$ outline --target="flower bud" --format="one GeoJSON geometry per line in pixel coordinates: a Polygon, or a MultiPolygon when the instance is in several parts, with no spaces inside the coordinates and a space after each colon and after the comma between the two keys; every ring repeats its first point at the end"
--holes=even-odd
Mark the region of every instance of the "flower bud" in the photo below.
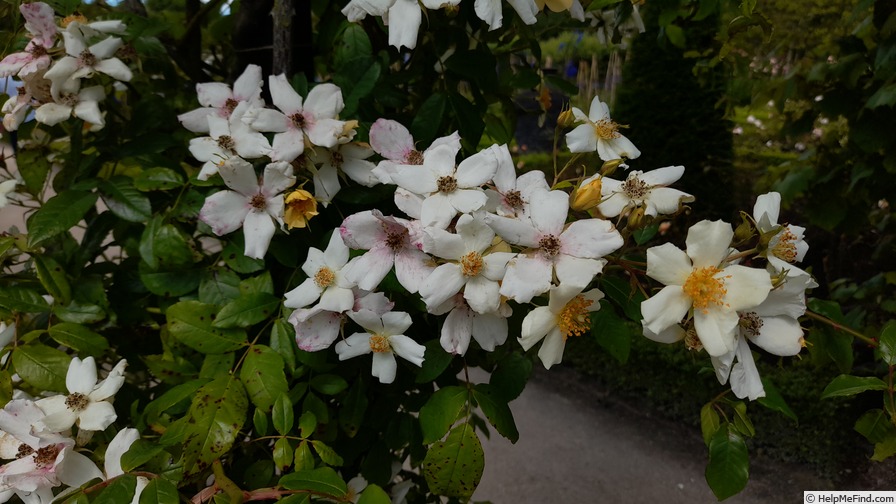
{"type": "Polygon", "coordinates": [[[754,236],[754,228],[751,221],[745,213],[741,212],[742,223],[737,226],[734,237],[736,243],[744,242],[750,239],[754,236]]]}
{"type": "Polygon", "coordinates": [[[601,192],[602,184],[602,178],[598,175],[585,180],[580,186],[573,190],[570,196],[570,208],[577,211],[585,211],[597,206],[601,202],[602,196],[601,192]]]}
{"type": "Polygon", "coordinates": [[[627,228],[633,231],[641,229],[648,224],[650,219],[645,219],[645,209],[643,205],[640,205],[630,212],[627,218],[627,228]]]}
{"type": "Polygon", "coordinates": [[[604,162],[599,172],[602,176],[608,176],[612,174],[618,167],[624,165],[624,159],[616,159],[604,162]]]}
{"type": "Polygon", "coordinates": [[[557,126],[562,129],[566,129],[570,128],[575,124],[576,120],[574,115],[571,110],[567,104],[563,109],[559,115],[557,121],[557,126]]]}
{"type": "Polygon", "coordinates": [[[306,227],[308,221],[314,216],[318,215],[317,206],[317,202],[313,195],[307,191],[302,189],[296,189],[286,196],[285,201],[284,220],[289,229],[306,227]]]}

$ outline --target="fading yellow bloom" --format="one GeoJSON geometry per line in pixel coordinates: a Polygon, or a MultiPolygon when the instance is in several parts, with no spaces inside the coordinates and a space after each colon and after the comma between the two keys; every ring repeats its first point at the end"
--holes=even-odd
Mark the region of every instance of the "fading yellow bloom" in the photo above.
{"type": "Polygon", "coordinates": [[[573,0],[536,0],[536,4],[539,10],[542,10],[546,5],[551,11],[556,12],[560,12],[569,10],[573,4],[573,0]]]}
{"type": "Polygon", "coordinates": [[[585,211],[595,207],[601,202],[602,196],[601,192],[602,186],[602,179],[599,175],[586,180],[578,187],[574,190],[570,196],[570,208],[577,211],[585,211]]]}
{"type": "Polygon", "coordinates": [[[77,22],[82,25],[88,23],[88,19],[82,14],[76,11],[72,14],[66,17],[62,20],[61,25],[65,29],[69,24],[73,22],[77,22]]]}
{"type": "Polygon", "coordinates": [[[318,215],[317,206],[317,201],[311,193],[302,189],[297,189],[286,196],[285,201],[286,207],[284,211],[284,220],[289,229],[306,227],[308,221],[314,216],[318,215]]]}

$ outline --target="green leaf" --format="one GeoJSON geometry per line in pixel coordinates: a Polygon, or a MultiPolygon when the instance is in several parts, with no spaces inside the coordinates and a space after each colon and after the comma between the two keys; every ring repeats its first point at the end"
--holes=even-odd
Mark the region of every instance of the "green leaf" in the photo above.
{"type": "Polygon", "coordinates": [[[332,468],[326,467],[316,469],[312,470],[299,471],[285,475],[279,480],[279,485],[288,490],[306,490],[336,497],[343,497],[349,489],[343,479],[332,468]]]}
{"type": "Polygon", "coordinates": [[[5,286],[0,290],[0,306],[14,312],[37,313],[46,311],[50,308],[46,300],[37,292],[29,288],[17,285],[5,286]]]}
{"type": "Polygon", "coordinates": [[[294,457],[295,467],[296,471],[305,471],[314,469],[316,462],[315,458],[311,450],[307,440],[302,440],[297,448],[296,448],[294,457]]]}
{"type": "Polygon", "coordinates": [[[686,39],[684,31],[681,27],[673,24],[670,24],[663,27],[666,36],[669,40],[675,47],[682,48],[686,45],[686,39]]]}
{"type": "MultiPolygon", "coordinates": [[[[144,412],[147,423],[153,423],[157,421],[160,414],[181,403],[189,403],[200,387],[206,384],[210,380],[204,379],[198,379],[183,383],[175,386],[153,400],[145,407],[144,412]]],[[[188,409],[185,405],[181,411],[188,409]]]]}
{"type": "Polygon", "coordinates": [[[276,431],[281,435],[286,435],[292,428],[294,424],[294,412],[293,405],[289,398],[288,394],[284,393],[275,399],[272,409],[272,422],[276,431]]]}
{"type": "Polygon", "coordinates": [[[473,425],[469,423],[463,423],[454,428],[449,434],[445,441],[436,442],[428,451],[423,461],[423,473],[430,489],[434,494],[467,499],[472,496],[481,479],[484,467],[484,453],[480,441],[475,432],[473,425]]]}
{"type": "Polygon", "coordinates": [[[532,360],[514,352],[506,354],[498,363],[489,380],[489,384],[493,393],[502,398],[505,402],[509,402],[517,398],[522,392],[532,372],[533,366],[532,360]]]}
{"type": "Polygon", "coordinates": [[[606,302],[602,302],[600,310],[591,313],[591,333],[601,347],[620,363],[626,363],[630,353],[631,343],[631,332],[625,321],[618,316],[612,306],[606,302]]]}
{"type": "Polygon", "coordinates": [[[98,357],[110,347],[106,338],[79,324],[69,323],[59,323],[50,327],[48,331],[50,337],[60,344],[76,350],[80,354],[92,355],[98,357]]]}
{"type": "Polygon", "coordinates": [[[325,464],[332,466],[342,466],[344,462],[341,456],[340,456],[330,447],[323,442],[318,440],[312,440],[310,443],[314,450],[325,464]]]}
{"type": "Polygon", "coordinates": [[[60,350],[39,344],[32,344],[16,347],[12,352],[12,362],[16,372],[25,382],[40,390],[58,392],[66,392],[66,375],[72,358],[60,350]]]}
{"type": "Polygon", "coordinates": [[[892,433],[887,438],[875,444],[873,456],[871,456],[871,460],[880,462],[896,454],[896,433],[892,433]]]}
{"type": "Polygon", "coordinates": [[[763,386],[766,395],[758,399],[757,402],[770,410],[777,411],[797,422],[798,422],[798,418],[794,411],[789,407],[777,388],[771,381],[763,378],[762,381],[763,386]]]}
{"type": "Polygon", "coordinates": [[[240,277],[232,271],[222,268],[212,268],[205,271],[199,286],[198,293],[199,301],[208,304],[222,305],[234,299],[236,299],[241,296],[240,285],[240,277]]]}
{"type": "Polygon", "coordinates": [[[50,163],[47,157],[47,152],[42,149],[22,149],[20,148],[16,154],[16,163],[20,166],[28,168],[18,171],[24,181],[26,190],[32,195],[39,195],[45,186],[47,176],[50,170],[50,163]]]}
{"type": "Polygon", "coordinates": [[[284,472],[292,465],[293,461],[294,451],[287,438],[278,438],[274,445],[272,454],[274,463],[277,465],[281,472],[284,472]]]}
{"type": "Polygon", "coordinates": [[[302,404],[303,411],[309,411],[314,414],[317,419],[320,423],[325,424],[329,422],[329,411],[325,402],[312,392],[309,391],[302,404]]]}
{"type": "Polygon", "coordinates": [[[415,383],[426,383],[434,380],[444,372],[451,362],[453,355],[446,352],[441,346],[440,340],[431,340],[424,343],[425,351],[425,358],[421,367],[415,379],[415,383]]]}
{"type": "Polygon", "coordinates": [[[891,366],[896,365],[896,321],[891,320],[882,328],[879,340],[878,350],[884,362],[891,366]]]}
{"type": "Polygon", "coordinates": [[[356,380],[349,390],[347,394],[343,399],[342,406],[339,410],[339,416],[338,421],[340,426],[349,438],[354,437],[358,432],[362,424],[369,402],[365,392],[367,392],[361,380],[356,380]]]}
{"type": "Polygon", "coordinates": [[[231,352],[241,348],[246,344],[247,336],[245,330],[236,328],[228,329],[213,327],[213,322],[217,310],[215,306],[189,300],[177,303],[169,307],[166,313],[169,333],[184,344],[200,352],[207,353],[222,353],[231,352]]]}
{"type": "Polygon", "coordinates": [[[733,426],[737,431],[746,436],[751,437],[755,436],[755,429],[747,414],[747,405],[743,402],[736,402],[734,405],[734,419],[733,426]]]}
{"type": "Polygon", "coordinates": [[[61,305],[67,305],[71,302],[72,294],[71,287],[64,270],[61,265],[51,258],[45,255],[38,255],[33,258],[36,272],[39,280],[49,294],[61,305]]]}
{"type": "Polygon", "coordinates": [[[287,393],[289,388],[284,371],[284,364],[282,358],[269,347],[262,345],[253,345],[248,351],[244,362],[240,370],[240,379],[245,386],[251,401],[258,408],[264,411],[270,411],[277,399],[282,395],[287,393]]]}
{"type": "Polygon", "coordinates": [[[464,144],[468,146],[474,147],[478,144],[484,130],[485,124],[482,118],[483,114],[478,110],[476,106],[465,97],[458,93],[454,92],[449,95],[449,102],[454,113],[457,123],[457,128],[464,144]]]}
{"type": "Polygon", "coordinates": [[[264,268],[264,261],[259,259],[250,258],[244,255],[243,236],[237,233],[228,244],[222,249],[221,255],[226,265],[235,272],[245,274],[259,271],[264,268]]]}
{"type": "Polygon", "coordinates": [[[183,457],[185,474],[190,475],[203,471],[214,461],[229,451],[246,420],[248,409],[248,402],[245,389],[240,381],[226,374],[201,387],[193,400],[188,414],[189,422],[186,433],[183,457]]]}
{"type": "Polygon", "coordinates": [[[324,395],[336,395],[348,388],[348,384],[345,379],[337,375],[329,374],[321,374],[313,377],[310,381],[310,387],[324,395]]]}
{"type": "Polygon", "coordinates": [[[206,354],[203,359],[199,374],[199,378],[213,379],[218,376],[230,373],[233,367],[235,359],[234,353],[227,353],[225,354],[206,354]]]}
{"type": "Polygon", "coordinates": [[[200,271],[196,269],[173,268],[169,269],[160,265],[160,269],[154,269],[144,262],[141,261],[139,265],[139,273],[140,279],[146,288],[152,293],[160,296],[171,297],[180,296],[191,292],[197,288],[201,279],[200,271]]]}
{"type": "Polygon", "coordinates": [[[602,275],[601,282],[602,289],[610,300],[623,309],[623,311],[630,320],[640,323],[642,318],[640,310],[641,302],[647,298],[625,278],[612,276],[602,275]]]}
{"type": "Polygon", "coordinates": [[[276,312],[279,307],[281,299],[271,294],[265,293],[243,294],[238,298],[224,305],[218,313],[212,326],[220,328],[249,327],[264,320],[276,312]]]}
{"type": "Polygon", "coordinates": [[[139,504],[180,504],[180,497],[177,488],[174,483],[164,478],[160,477],[152,479],[143,490],[139,500],[139,504]]]}
{"type": "Polygon", "coordinates": [[[373,53],[372,45],[366,32],[359,24],[349,24],[343,32],[340,41],[336,47],[334,58],[336,68],[348,66],[357,60],[370,58],[373,53]]]}
{"type": "Polygon", "coordinates": [[[190,239],[176,227],[170,224],[164,224],[159,216],[148,223],[142,234],[139,246],[140,257],[154,270],[162,269],[167,270],[189,267],[193,265],[193,253],[188,244],[190,239]]]}
{"type": "Polygon", "coordinates": [[[458,386],[449,386],[440,389],[434,393],[420,410],[419,419],[423,434],[423,443],[429,444],[441,439],[450,429],[467,405],[468,393],[466,388],[458,386]]]}
{"type": "Polygon", "coordinates": [[[369,484],[362,492],[358,501],[358,504],[391,504],[391,498],[382,488],[374,484],[369,484]]]}
{"type": "Polygon", "coordinates": [[[168,168],[160,167],[146,169],[140,173],[134,178],[133,183],[136,189],[146,192],[149,191],[168,190],[183,186],[184,182],[184,178],[178,173],[168,168]]]}
{"type": "Polygon", "coordinates": [[[896,435],[896,428],[882,409],[874,409],[866,412],[855,422],[854,429],[863,436],[871,443],[879,443],[890,437],[896,435]]]}
{"type": "Polygon", "coordinates": [[[136,476],[125,474],[111,480],[107,485],[92,502],[94,504],[118,504],[130,502],[135,493],[137,480],[136,476]]]}
{"type": "Polygon", "coordinates": [[[98,196],[92,192],[73,190],[66,190],[49,199],[27,220],[28,238],[28,246],[32,248],[46,240],[67,231],[76,225],[82,220],[86,213],[94,207],[98,196]]]}
{"type": "Polygon", "coordinates": [[[122,456],[120,462],[123,471],[128,472],[132,471],[152,459],[164,450],[164,446],[157,443],[144,439],[136,439],[122,456]]]}
{"type": "Polygon", "coordinates": [[[152,216],[152,208],[148,197],[136,189],[131,178],[126,176],[115,176],[107,180],[102,181],[99,185],[103,200],[111,211],[123,220],[134,222],[143,222],[149,220],[152,216]]]}
{"type": "Polygon", "coordinates": [[[308,438],[312,436],[318,425],[316,416],[310,411],[304,411],[299,419],[299,428],[300,436],[304,438],[308,438]]]}
{"type": "Polygon", "coordinates": [[[473,389],[473,397],[486,416],[493,427],[503,436],[514,443],[519,439],[519,434],[511,411],[507,402],[500,395],[496,394],[490,386],[485,384],[476,384],[473,389]]]}
{"type": "Polygon", "coordinates": [[[436,137],[445,114],[447,103],[446,95],[439,92],[431,94],[418,108],[417,112],[409,128],[409,130],[416,141],[423,145],[429,145],[436,137]]]}
{"type": "Polygon", "coordinates": [[[266,436],[268,433],[269,422],[269,418],[267,414],[263,411],[256,408],[253,414],[253,426],[256,436],[266,436]]]}
{"type": "Polygon", "coordinates": [[[276,320],[272,328],[270,344],[271,348],[279,354],[283,359],[287,367],[291,370],[295,370],[297,365],[294,347],[296,346],[295,339],[295,330],[293,326],[285,321],[281,320],[276,320]]]}
{"type": "Polygon", "coordinates": [[[877,377],[860,377],[842,374],[832,380],[825,388],[821,395],[822,399],[833,397],[851,396],[863,392],[873,390],[887,390],[887,384],[877,377]]]}
{"type": "Polygon", "coordinates": [[[344,100],[345,106],[340,114],[344,117],[352,117],[357,109],[360,100],[368,96],[373,90],[381,74],[381,67],[379,63],[374,61],[358,79],[354,81],[347,96],[346,95],[344,100]]]}
{"type": "Polygon", "coordinates": [[[720,427],[720,418],[714,406],[714,403],[711,402],[704,405],[701,409],[700,414],[701,430],[705,444],[709,446],[712,439],[720,427]]]}
{"type": "Polygon", "coordinates": [[[718,430],[711,440],[709,446],[709,461],[706,468],[705,475],[706,480],[714,494],[719,500],[723,500],[740,492],[745,487],[749,477],[749,459],[746,445],[743,439],[738,433],[724,426],[718,430]]]}

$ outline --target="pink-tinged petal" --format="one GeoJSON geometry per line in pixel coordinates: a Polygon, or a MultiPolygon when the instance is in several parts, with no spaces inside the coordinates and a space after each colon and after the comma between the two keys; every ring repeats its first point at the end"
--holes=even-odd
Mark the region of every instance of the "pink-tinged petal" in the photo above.
{"type": "Polygon", "coordinates": [[[571,285],[582,287],[587,286],[596,275],[601,272],[606,261],[600,259],[580,258],[565,255],[561,255],[555,259],[554,264],[556,275],[561,284],[565,283],[571,285]]]}
{"type": "Polygon", "coordinates": [[[675,324],[665,329],[659,333],[654,333],[646,327],[643,328],[643,335],[649,339],[661,343],[670,344],[678,342],[685,338],[686,334],[684,330],[679,325],[675,324]]]}
{"type": "Polygon", "coordinates": [[[588,219],[572,222],[560,236],[561,244],[561,254],[584,258],[600,258],[617,250],[623,245],[624,241],[619,233],[610,221],[599,219],[588,219]]]}
{"type": "Polygon", "coordinates": [[[0,60],[0,79],[14,75],[18,72],[28,63],[32,61],[33,57],[30,53],[24,52],[20,52],[11,54],[0,60]]]}
{"type": "Polygon", "coordinates": [[[727,310],[706,310],[694,309],[694,324],[699,339],[710,356],[721,356],[735,349],[735,339],[739,317],[736,312],[727,310]]]}
{"type": "Polygon", "coordinates": [[[241,227],[251,208],[247,198],[233,191],[220,191],[206,198],[205,202],[199,214],[199,219],[209,225],[217,236],[222,236],[228,234],[241,227]]]}
{"type": "Polygon", "coordinates": [[[691,202],[695,200],[694,196],[675,189],[662,187],[658,187],[651,190],[647,203],[647,209],[645,213],[652,216],[659,214],[672,214],[679,210],[682,203],[691,202]]]}
{"type": "Polygon", "coordinates": [[[599,204],[598,209],[604,216],[609,218],[619,216],[633,201],[624,193],[620,192],[616,192],[599,204]]]}
{"type": "Polygon", "coordinates": [[[565,339],[559,330],[555,328],[545,338],[538,352],[538,356],[546,369],[550,369],[554,365],[561,363],[565,346],[565,339]]]}
{"type": "Polygon", "coordinates": [[[414,49],[416,45],[419,27],[422,20],[422,12],[417,0],[395,0],[388,12],[389,28],[389,45],[393,46],[399,49],[403,46],[409,49],[414,49]]]}
{"type": "Polygon", "coordinates": [[[206,107],[219,109],[225,106],[227,100],[232,97],[230,86],[224,83],[216,82],[210,82],[208,83],[200,83],[196,85],[197,98],[200,104],[206,107]]]}
{"type": "Polygon", "coordinates": [[[311,125],[305,127],[304,131],[311,143],[315,145],[327,148],[333,148],[337,145],[345,127],[345,122],[336,119],[328,118],[316,119],[311,125]]]}
{"type": "Polygon", "coordinates": [[[319,299],[322,292],[322,290],[315,282],[313,278],[307,278],[304,282],[295,288],[287,292],[285,296],[284,306],[291,308],[303,308],[319,299]]]}
{"type": "Polygon", "coordinates": [[[66,386],[69,392],[87,395],[92,392],[97,382],[97,371],[94,358],[92,356],[84,359],[83,361],[77,357],[73,358],[69,366],[66,377],[66,386]]]}
{"type": "Polygon", "coordinates": [[[294,129],[290,129],[274,135],[270,156],[273,161],[291,162],[304,152],[304,133],[300,130],[294,129]]]}
{"type": "Polygon", "coordinates": [[[50,126],[53,126],[70,118],[72,114],[73,110],[71,106],[64,105],[52,102],[41,105],[35,112],[35,120],[40,123],[50,126]]]}
{"type": "Polygon", "coordinates": [[[665,285],[673,285],[682,286],[693,271],[693,267],[690,259],[686,253],[671,243],[665,243],[659,246],[652,247],[647,250],[647,275],[665,285]]]}
{"type": "Polygon", "coordinates": [[[385,242],[387,236],[381,219],[382,215],[379,211],[364,211],[348,216],[343,222],[340,228],[340,233],[345,244],[352,249],[370,249],[378,244],[385,242]]]}
{"type": "Polygon", "coordinates": [[[749,346],[745,340],[741,338],[738,343],[736,351],[738,363],[734,365],[731,371],[729,380],[732,390],[737,397],[743,399],[755,400],[766,395],[749,346]]]}
{"type": "Polygon", "coordinates": [[[348,263],[342,271],[344,277],[349,281],[359,286],[359,288],[370,291],[374,290],[393,267],[394,253],[386,245],[373,247],[370,251],[354,259],[348,263]]]}
{"type": "Polygon", "coordinates": [[[694,225],[689,229],[686,244],[687,255],[692,259],[695,268],[711,267],[716,267],[727,257],[730,244],[734,234],[731,225],[720,220],[716,221],[703,220],[694,225]]]}
{"type": "Polygon", "coordinates": [[[77,452],[70,448],[63,449],[63,459],[60,463],[58,457],[55,471],[56,475],[62,483],[71,487],[79,487],[92,480],[104,478],[101,472],[89,458],[77,452]]]}
{"type": "Polygon", "coordinates": [[[464,297],[471,309],[478,313],[483,314],[494,312],[500,307],[500,295],[499,290],[500,286],[497,281],[490,280],[482,276],[468,278],[464,290],[464,297]]]}
{"type": "Polygon", "coordinates": [[[22,3],[19,8],[25,20],[25,28],[30,33],[46,47],[51,47],[57,33],[53,8],[44,2],[22,3]]]}
{"type": "Polygon", "coordinates": [[[432,260],[428,255],[419,250],[406,248],[395,254],[395,268],[396,276],[400,284],[411,293],[416,293],[421,285],[433,270],[435,268],[429,265],[432,260]]]}
{"type": "Polygon", "coordinates": [[[393,354],[390,352],[384,352],[380,353],[373,353],[372,360],[372,368],[371,375],[379,379],[380,383],[389,384],[393,382],[397,372],[397,364],[393,354]]]}
{"type": "Polygon", "coordinates": [[[530,204],[530,209],[529,216],[533,224],[541,233],[559,236],[562,231],[567,218],[569,205],[569,197],[567,193],[558,190],[540,193],[533,195],[530,204]]]}
{"type": "Polygon", "coordinates": [[[518,256],[509,262],[507,271],[500,289],[501,294],[520,303],[528,303],[536,295],[546,292],[550,289],[553,269],[552,264],[539,256],[534,257],[518,256]]]}
{"type": "Polygon", "coordinates": [[[428,227],[446,228],[457,214],[457,209],[453,206],[449,197],[441,193],[436,193],[424,199],[421,208],[420,222],[423,226],[428,227]]]}
{"type": "Polygon", "coordinates": [[[85,409],[80,412],[78,422],[79,429],[93,431],[100,431],[104,430],[118,418],[113,405],[109,402],[105,401],[92,401],[85,409]]]}
{"type": "Polygon", "coordinates": [[[758,269],[737,265],[733,265],[724,269],[716,278],[725,276],[725,287],[727,291],[723,299],[726,306],[732,310],[746,310],[756,307],[766,299],[772,287],[769,273],[763,269],[758,269]]]}
{"type": "Polygon", "coordinates": [[[304,104],[304,110],[313,114],[315,119],[320,120],[324,118],[335,119],[344,107],[342,92],[338,86],[330,83],[323,83],[315,86],[310,90],[304,104]]]}
{"type": "Polygon", "coordinates": [[[443,349],[450,354],[457,355],[464,355],[468,348],[472,333],[473,317],[473,313],[465,307],[460,306],[450,311],[443,323],[440,335],[440,343],[443,349]]]}
{"type": "Polygon", "coordinates": [[[468,214],[480,209],[484,207],[488,199],[484,191],[478,188],[476,189],[458,189],[448,194],[447,195],[452,207],[461,213],[468,214]]]}
{"type": "MultiPolygon", "coordinates": [[[[327,349],[338,337],[339,333],[344,317],[338,313],[325,311],[322,311],[307,318],[307,320],[301,321],[294,318],[295,313],[289,317],[289,322],[295,326],[296,332],[296,342],[298,347],[302,350],[312,352],[327,349]]],[[[369,344],[366,344],[366,338],[365,343],[369,352],[369,344]]]]}
{"type": "Polygon", "coordinates": [[[649,186],[668,186],[680,179],[685,170],[684,166],[669,166],[656,169],[646,172],[640,174],[639,178],[649,186]]]}
{"type": "Polygon", "coordinates": [[[100,61],[94,65],[94,69],[99,72],[103,73],[119,81],[127,82],[131,80],[133,76],[132,72],[127,65],[117,58],[111,58],[100,61]]]}
{"type": "Polygon", "coordinates": [[[239,158],[231,158],[224,162],[219,167],[219,173],[227,186],[237,192],[249,198],[250,198],[260,193],[259,182],[252,165],[244,160],[239,158]]]}
{"type": "Polygon", "coordinates": [[[413,138],[407,129],[401,124],[393,120],[380,118],[371,126],[369,134],[371,147],[376,152],[387,159],[401,162],[405,162],[409,153],[415,149],[413,138]]]}
{"type": "Polygon", "coordinates": [[[773,355],[784,356],[791,356],[800,353],[803,347],[803,331],[796,319],[785,316],[762,317],[762,325],[757,335],[750,335],[750,340],[755,344],[773,355]]]}
{"type": "Polygon", "coordinates": [[[409,337],[402,335],[393,335],[388,338],[393,351],[397,355],[417,366],[421,366],[424,360],[425,346],[421,345],[409,337]]]}
{"type": "Polygon", "coordinates": [[[263,181],[261,188],[261,192],[267,199],[278,195],[295,184],[295,177],[293,174],[293,167],[289,163],[283,162],[276,162],[265,165],[263,181]]]}
{"type": "Polygon", "coordinates": [[[501,0],[476,0],[474,4],[474,9],[478,17],[489,25],[489,31],[491,31],[501,27],[503,18],[501,0]]]}
{"type": "Polygon", "coordinates": [[[242,74],[235,80],[233,87],[233,98],[239,101],[247,101],[252,102],[260,99],[262,84],[262,70],[260,66],[253,64],[248,64],[242,74]]]}
{"type": "Polygon", "coordinates": [[[434,307],[443,303],[456,294],[464,287],[465,279],[458,264],[452,263],[446,263],[435,268],[432,272],[420,286],[419,293],[428,307],[434,307]]]}
{"type": "Polygon", "coordinates": [[[354,295],[351,289],[343,288],[335,286],[329,286],[323,293],[320,299],[319,308],[329,311],[336,312],[342,312],[351,310],[355,303],[354,295]]]}
{"type": "Polygon", "coordinates": [[[276,230],[276,227],[268,214],[264,212],[250,211],[246,216],[243,226],[243,230],[245,238],[245,243],[244,254],[248,257],[258,259],[262,259],[266,253],[272,238],[276,230]]]}
{"type": "Polygon", "coordinates": [[[350,358],[366,354],[371,352],[369,340],[371,335],[367,333],[355,333],[336,344],[335,350],[339,357],[340,361],[350,358]]]}
{"type": "Polygon", "coordinates": [[[457,166],[455,177],[459,187],[464,188],[477,188],[490,181],[497,171],[498,161],[498,146],[493,146],[489,148],[465,159],[457,166]]]}
{"type": "Polygon", "coordinates": [[[592,152],[597,151],[599,143],[593,125],[588,123],[577,126],[565,136],[568,149],[573,153],[592,152]]]}
{"type": "Polygon", "coordinates": [[[692,300],[685,295],[680,286],[667,286],[650,298],[641,303],[642,325],[654,334],[659,334],[667,328],[680,322],[687,313],[692,304],[692,300]]]}
{"type": "Polygon", "coordinates": [[[99,108],[97,101],[80,101],[75,107],[73,112],[75,116],[91,124],[102,126],[105,124],[103,116],[99,108]]]}
{"type": "Polygon", "coordinates": [[[507,319],[501,316],[493,314],[480,314],[474,316],[472,333],[474,338],[479,344],[482,349],[486,351],[494,351],[495,347],[502,344],[506,341],[508,333],[508,326],[507,319]]]}
{"type": "Polygon", "coordinates": [[[507,242],[525,247],[537,247],[542,234],[538,229],[534,227],[528,219],[521,219],[499,216],[491,214],[485,214],[483,218],[486,223],[491,227],[493,231],[507,242]]]}
{"type": "Polygon", "coordinates": [[[760,231],[766,232],[769,231],[778,224],[781,200],[781,193],[773,192],[758,196],[753,211],[753,217],[760,226],[760,231]]]}

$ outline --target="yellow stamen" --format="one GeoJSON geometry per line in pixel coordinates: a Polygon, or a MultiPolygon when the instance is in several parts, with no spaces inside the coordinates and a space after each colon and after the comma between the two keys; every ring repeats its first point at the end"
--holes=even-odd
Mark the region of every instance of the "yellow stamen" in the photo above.
{"type": "Polygon", "coordinates": [[[335,275],[332,270],[327,267],[321,267],[316,273],[314,277],[314,281],[317,286],[322,289],[327,287],[331,285],[335,280],[335,275]]]}
{"type": "Polygon", "coordinates": [[[378,353],[382,353],[391,351],[391,347],[387,337],[376,334],[370,336],[369,343],[370,347],[373,352],[378,353]]]}
{"type": "Polygon", "coordinates": [[[481,271],[483,267],[483,260],[481,254],[475,251],[472,251],[462,256],[460,262],[462,269],[462,274],[466,277],[470,277],[477,276],[481,271]]]}
{"type": "Polygon", "coordinates": [[[727,292],[724,279],[731,276],[721,277],[715,277],[721,270],[712,266],[701,268],[697,268],[689,275],[682,288],[685,294],[689,296],[693,301],[693,306],[697,309],[699,309],[706,313],[710,305],[721,306],[726,305],[723,300],[727,292]]]}
{"type": "Polygon", "coordinates": [[[619,124],[609,119],[602,119],[593,123],[595,133],[598,138],[604,140],[609,140],[618,138],[622,135],[618,132],[619,124]]]}
{"type": "Polygon", "coordinates": [[[558,315],[558,326],[563,336],[564,340],[572,336],[580,336],[591,328],[590,313],[588,309],[594,302],[586,298],[582,295],[578,295],[567,303],[558,315]]]}
{"type": "Polygon", "coordinates": [[[798,241],[798,237],[793,233],[791,231],[789,227],[785,227],[778,236],[778,240],[772,248],[771,252],[775,256],[787,262],[792,263],[796,261],[798,252],[795,241],[798,241]]]}

